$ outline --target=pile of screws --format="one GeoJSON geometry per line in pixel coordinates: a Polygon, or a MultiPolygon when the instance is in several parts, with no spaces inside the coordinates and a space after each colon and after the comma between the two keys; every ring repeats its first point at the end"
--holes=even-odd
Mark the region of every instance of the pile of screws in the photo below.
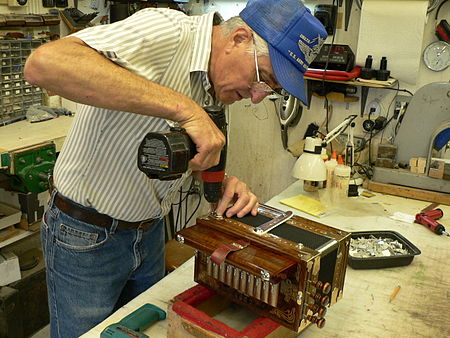
{"type": "Polygon", "coordinates": [[[370,237],[366,238],[362,237],[358,238],[351,238],[349,254],[354,257],[359,258],[379,257],[383,257],[401,255],[408,255],[409,253],[407,249],[403,248],[403,244],[398,241],[391,238],[378,238],[370,234],[370,237]]]}

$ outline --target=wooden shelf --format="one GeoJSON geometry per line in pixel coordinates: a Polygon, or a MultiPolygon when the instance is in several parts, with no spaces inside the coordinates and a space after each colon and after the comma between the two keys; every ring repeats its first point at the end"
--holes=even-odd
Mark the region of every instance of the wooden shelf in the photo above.
{"type": "MultiPolygon", "coordinates": [[[[382,83],[374,83],[362,82],[358,81],[355,79],[346,81],[329,80],[325,80],[325,82],[329,82],[341,84],[352,85],[364,87],[381,88],[387,88],[392,87],[397,84],[398,81],[396,79],[392,79],[395,81],[384,84],[382,83]]],[[[310,77],[305,76],[304,79],[308,80],[319,81],[323,81],[322,79],[310,77]]]]}
{"type": "MultiPolygon", "coordinates": [[[[336,92],[329,92],[326,96],[327,100],[331,101],[346,102],[356,102],[359,100],[358,97],[352,96],[345,96],[345,94],[336,92]]],[[[325,97],[318,94],[314,93],[312,95],[319,98],[323,98],[325,97]]]]}
{"type": "MultiPolygon", "coordinates": [[[[333,83],[345,85],[357,86],[361,87],[361,102],[360,113],[362,118],[364,113],[369,89],[372,88],[379,88],[381,89],[386,88],[390,88],[394,86],[398,83],[398,79],[390,78],[391,81],[386,81],[384,84],[384,81],[368,82],[361,82],[356,79],[346,81],[330,80],[319,78],[305,76],[304,79],[311,81],[323,81],[329,83],[333,83]]],[[[310,102],[313,95],[312,90],[308,84],[308,102],[310,102]]],[[[355,102],[358,100],[350,99],[340,99],[335,97],[336,101],[347,102],[355,102]]],[[[323,97],[324,96],[318,96],[323,97]]]]}
{"type": "Polygon", "coordinates": [[[34,234],[35,234],[35,232],[22,230],[23,229],[17,229],[16,227],[16,230],[15,235],[9,238],[2,241],[0,241],[0,248],[6,247],[7,246],[22,239],[30,236],[34,234]]]}

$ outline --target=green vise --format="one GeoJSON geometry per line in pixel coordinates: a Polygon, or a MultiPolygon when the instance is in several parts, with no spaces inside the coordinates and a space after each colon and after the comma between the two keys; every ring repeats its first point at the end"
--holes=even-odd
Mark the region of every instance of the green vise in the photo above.
{"type": "Polygon", "coordinates": [[[54,142],[45,142],[38,144],[6,152],[0,154],[0,173],[3,173],[10,178],[10,184],[11,188],[17,191],[25,193],[41,193],[49,188],[48,176],[52,174],[56,159],[56,148],[54,142]]]}

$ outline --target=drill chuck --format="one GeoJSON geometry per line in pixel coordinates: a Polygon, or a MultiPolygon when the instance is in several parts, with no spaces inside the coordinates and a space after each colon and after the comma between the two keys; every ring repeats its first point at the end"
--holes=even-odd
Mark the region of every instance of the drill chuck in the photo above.
{"type": "MultiPolygon", "coordinates": [[[[225,173],[227,150],[227,141],[221,151],[219,163],[215,166],[208,169],[202,172],[201,175],[203,183],[203,187],[205,199],[210,203],[217,203],[222,195],[222,183],[225,177],[225,173]]],[[[227,126],[226,117],[224,111],[220,108],[215,106],[211,106],[205,108],[210,117],[221,131],[227,138],[227,126]]]]}

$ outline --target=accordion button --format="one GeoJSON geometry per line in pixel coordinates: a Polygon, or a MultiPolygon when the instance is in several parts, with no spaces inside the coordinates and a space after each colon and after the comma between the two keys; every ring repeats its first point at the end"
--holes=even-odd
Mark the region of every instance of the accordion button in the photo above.
{"type": "Polygon", "coordinates": [[[325,294],[329,294],[331,290],[331,284],[327,282],[323,285],[322,290],[322,292],[325,294]]]}
{"type": "Polygon", "coordinates": [[[315,316],[307,316],[307,320],[309,320],[311,322],[316,324],[318,328],[323,328],[326,322],[327,321],[323,318],[319,318],[315,316]]]}

